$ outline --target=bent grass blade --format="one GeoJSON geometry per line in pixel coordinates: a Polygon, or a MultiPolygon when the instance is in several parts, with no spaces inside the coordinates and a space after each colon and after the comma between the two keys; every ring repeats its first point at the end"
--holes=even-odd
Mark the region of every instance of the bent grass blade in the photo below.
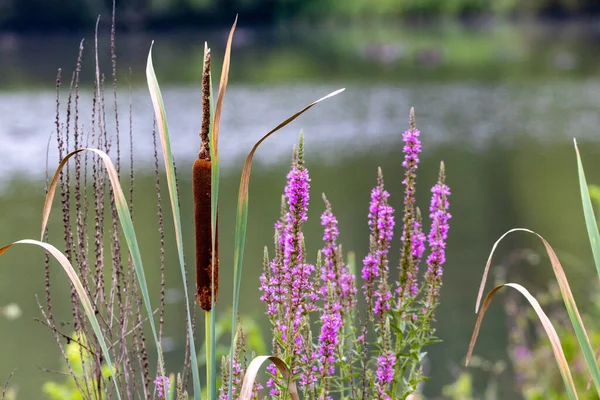
{"type": "Polygon", "coordinates": [[[102,353],[105,359],[112,378],[118,399],[122,399],[118,388],[116,372],[111,360],[110,354],[94,311],[91,301],[87,295],[79,278],[66,256],[52,245],[41,241],[25,239],[21,240],[0,248],[0,256],[15,244],[27,244],[36,245],[43,248],[51,254],[60,264],[75,288],[85,313],[89,320],[95,335],[101,347],[102,353]]]}
{"type": "Polygon", "coordinates": [[[514,232],[520,231],[529,233],[538,237],[542,242],[549,257],[561,294],[564,303],[572,325],[588,367],[590,371],[594,385],[599,396],[600,396],[600,371],[596,362],[594,352],[591,346],[587,332],[576,304],[566,276],[558,258],[549,243],[540,235],[533,231],[522,228],[516,228],[508,231],[497,240],[494,245],[489,256],[480,285],[476,306],[476,313],[478,313],[493,256],[498,245],[506,236],[514,232]]]}
{"type": "Polygon", "coordinates": [[[66,155],[57,168],[55,173],[49,185],[43,210],[41,233],[42,237],[47,225],[59,177],[62,169],[71,157],[81,152],[88,151],[97,154],[102,160],[105,166],[113,191],[115,199],[115,203],[121,227],[129,249],[147,313],[156,346],[159,359],[159,371],[161,376],[164,376],[164,363],[161,346],[158,337],[153,316],[154,315],[150,300],[145,274],[140,251],[135,231],[129,210],[129,208],[120,184],[117,171],[109,156],[104,152],[100,150],[91,148],[76,150],[66,155]]]}
{"type": "Polygon", "coordinates": [[[568,395],[571,400],[578,399],[573,379],[563,350],[556,330],[536,299],[529,292],[525,287],[515,283],[507,283],[498,286],[491,290],[485,298],[480,312],[478,316],[471,340],[466,358],[466,365],[469,364],[479,332],[483,318],[495,294],[501,289],[505,287],[510,287],[520,292],[529,302],[538,316],[551,343],[552,350],[555,358],[568,395]]]}
{"type": "Polygon", "coordinates": [[[253,390],[257,374],[264,362],[269,361],[274,364],[282,375],[288,386],[288,391],[289,395],[292,400],[298,400],[300,399],[295,382],[293,380],[292,374],[285,362],[276,356],[258,356],[253,359],[247,369],[243,379],[239,400],[251,400],[253,397],[253,390]]]}

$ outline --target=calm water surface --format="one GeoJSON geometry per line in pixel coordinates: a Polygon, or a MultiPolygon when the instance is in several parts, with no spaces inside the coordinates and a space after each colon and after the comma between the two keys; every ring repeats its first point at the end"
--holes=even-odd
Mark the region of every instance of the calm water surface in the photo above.
{"type": "MultiPolygon", "coordinates": [[[[342,86],[348,90],[314,109],[264,144],[257,154],[250,190],[250,214],[241,311],[266,326],[258,291],[263,245],[270,245],[292,149],[301,128],[306,134],[307,163],[312,180],[309,220],[306,225],[307,249],[314,255],[320,246],[319,214],[323,211],[321,193],[326,192],[340,221],[341,243],[361,260],[368,250],[367,212],[370,190],[376,183],[377,166],[382,167],[393,207],[402,207],[401,133],[407,128],[409,108],[414,105],[423,143],[418,189],[418,205],[427,209],[429,187],[435,183],[440,160],[446,164],[453,216],[448,249],[448,262],[437,326],[443,342],[430,348],[431,394],[450,381],[462,363],[474,321],[474,302],[483,266],[493,242],[507,229],[526,226],[543,234],[557,249],[577,290],[582,289],[593,271],[578,194],[572,138],[579,139],[589,182],[600,182],[600,71],[597,57],[599,44],[593,30],[581,28],[497,27],[487,30],[450,28],[440,29],[353,30],[313,32],[240,32],[232,63],[232,77],[223,114],[221,149],[224,167],[221,200],[222,288],[219,310],[225,316],[230,302],[227,266],[232,264],[233,219],[241,162],[254,142],[264,133],[304,105],[342,86]]],[[[80,37],[26,38],[4,35],[0,39],[0,243],[38,236],[44,190],[43,178],[49,137],[49,165],[54,167],[58,160],[53,133],[56,104],[54,80],[58,66],[69,79],[80,37]]],[[[135,219],[151,287],[159,288],[157,236],[152,159],[152,112],[147,90],[143,85],[143,68],[150,39],[157,39],[154,56],[167,108],[174,152],[179,167],[186,257],[192,256],[191,163],[197,153],[200,96],[198,84],[203,34],[181,35],[123,37],[120,48],[119,96],[122,133],[128,133],[129,94],[132,98],[133,142],[136,174],[135,219]]],[[[15,321],[0,320],[0,382],[17,368],[13,382],[20,386],[22,399],[39,398],[41,382],[54,377],[41,369],[60,369],[60,356],[51,334],[34,319],[40,317],[35,298],[44,294],[43,254],[37,250],[17,247],[2,257],[0,273],[0,305],[16,302],[23,308],[23,317],[15,321]]],[[[166,250],[171,303],[168,311],[169,367],[176,370],[183,351],[183,313],[175,248],[171,241],[166,250]]],[[[500,307],[493,307],[484,325],[477,353],[492,360],[505,358],[506,331],[500,307]]],[[[85,53],[80,122],[86,132],[91,122],[90,54],[85,53]]],[[[69,317],[68,285],[61,270],[54,268],[53,291],[58,316],[69,317]]],[[[497,259],[499,263],[513,251],[525,247],[542,250],[536,241],[519,233],[502,244],[497,259]]],[[[537,267],[519,266],[519,281],[541,284],[551,275],[544,258],[537,267]]],[[[216,60],[223,41],[223,32],[210,33],[216,60]]],[[[114,132],[112,101],[107,103],[109,132],[114,132]]],[[[395,239],[391,265],[398,264],[399,239],[395,239]]],[[[61,113],[65,112],[67,90],[61,91],[61,113]]],[[[121,138],[122,153],[129,153],[128,137],[121,138]]],[[[61,218],[53,216],[51,230],[58,231],[61,218]]]]}

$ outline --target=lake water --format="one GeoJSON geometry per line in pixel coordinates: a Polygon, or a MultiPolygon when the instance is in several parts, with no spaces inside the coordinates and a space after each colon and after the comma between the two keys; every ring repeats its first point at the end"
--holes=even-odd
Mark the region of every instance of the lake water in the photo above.
{"type": "MultiPolygon", "coordinates": [[[[440,160],[445,162],[451,195],[451,225],[447,263],[437,325],[443,343],[429,347],[431,380],[426,387],[431,394],[449,382],[462,364],[475,319],[474,306],[480,276],[493,242],[512,227],[528,227],[545,236],[556,249],[577,292],[585,289],[594,272],[579,199],[573,137],[579,142],[589,182],[600,182],[600,51],[600,39],[592,26],[512,26],[460,27],[452,25],[442,27],[287,29],[268,31],[240,30],[233,50],[231,78],[224,109],[220,144],[223,167],[221,202],[221,272],[223,282],[218,310],[225,316],[230,302],[231,286],[226,283],[231,262],[234,216],[241,163],[254,142],[283,119],[312,101],[342,86],[346,91],[307,113],[265,143],[256,154],[250,189],[250,212],[240,312],[265,323],[258,287],[264,245],[270,245],[293,146],[301,129],[306,133],[306,162],[312,177],[311,202],[306,231],[308,252],[315,254],[320,245],[321,192],[326,192],[340,221],[341,243],[361,260],[368,250],[367,212],[370,190],[376,183],[377,167],[381,165],[394,208],[402,209],[402,132],[407,128],[409,108],[414,105],[423,143],[417,198],[422,209],[428,208],[428,188],[435,183],[440,160]]],[[[118,38],[121,129],[126,133],[131,82],[133,134],[136,177],[136,222],[150,285],[158,285],[157,240],[152,159],[152,110],[144,78],[144,66],[150,41],[155,39],[154,61],[165,99],[175,155],[179,167],[186,256],[192,257],[190,166],[197,154],[200,117],[200,78],[203,42],[207,37],[213,47],[213,60],[219,60],[224,41],[224,32],[124,36],[118,38]]],[[[57,68],[63,68],[63,79],[71,76],[80,36],[24,37],[0,35],[0,244],[38,236],[43,198],[47,143],[54,126],[56,104],[54,82],[57,68]]],[[[35,296],[44,294],[43,254],[37,250],[16,247],[0,259],[0,305],[18,303],[24,315],[16,321],[0,320],[0,383],[17,367],[13,382],[20,386],[20,399],[39,398],[41,382],[55,377],[41,369],[60,369],[60,356],[50,332],[34,319],[39,317],[35,296]]],[[[167,244],[168,285],[173,288],[167,332],[172,345],[166,361],[176,371],[183,349],[183,307],[178,299],[179,275],[173,241],[167,244]]],[[[499,304],[485,320],[476,353],[490,360],[506,358],[506,329],[499,304]]],[[[92,48],[86,48],[81,101],[83,127],[89,126],[93,69],[92,48]]],[[[544,257],[538,266],[516,265],[514,279],[542,287],[552,274],[544,257]]],[[[524,234],[515,234],[498,251],[498,263],[523,247],[543,251],[539,243],[524,234]]],[[[68,284],[57,267],[54,273],[54,293],[58,315],[69,316],[68,284]]],[[[110,76],[106,36],[101,36],[100,52],[105,73],[110,76]]],[[[48,155],[51,168],[59,161],[53,136],[48,155]]],[[[397,264],[399,238],[395,239],[391,265],[397,264]]],[[[129,153],[128,138],[122,138],[122,152],[129,153]]],[[[61,222],[56,215],[50,226],[58,231],[61,222]]],[[[111,102],[107,121],[112,132],[111,102]]],[[[61,91],[63,113],[67,91],[61,91]]],[[[94,37],[85,35],[90,47],[94,37]]]]}

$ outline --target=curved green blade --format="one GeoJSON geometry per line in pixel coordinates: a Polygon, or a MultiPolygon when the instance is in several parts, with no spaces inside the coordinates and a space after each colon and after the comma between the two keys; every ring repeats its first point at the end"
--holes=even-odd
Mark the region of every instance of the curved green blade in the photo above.
{"type": "Polygon", "coordinates": [[[155,113],[163,154],[168,185],[169,195],[173,216],[180,269],[183,282],[184,295],[186,304],[187,322],[191,360],[192,375],[194,390],[194,399],[201,399],[201,390],[197,358],[195,347],[191,318],[190,304],[186,279],[183,249],[181,221],[179,205],[177,195],[176,181],[169,133],[165,109],[159,85],[154,70],[152,62],[152,47],[149,52],[146,71],[148,85],[155,113]]]}
{"type": "Polygon", "coordinates": [[[97,319],[94,312],[91,301],[87,295],[79,278],[71,264],[65,255],[53,246],[47,243],[40,241],[26,239],[21,240],[0,248],[0,256],[15,244],[29,244],[36,245],[43,248],[51,254],[57,260],[64,270],[72,283],[77,293],[85,313],[89,320],[95,335],[101,347],[103,355],[109,368],[110,373],[112,377],[118,399],[120,400],[121,396],[117,384],[117,379],[115,370],[111,360],[110,354],[97,319]]]}

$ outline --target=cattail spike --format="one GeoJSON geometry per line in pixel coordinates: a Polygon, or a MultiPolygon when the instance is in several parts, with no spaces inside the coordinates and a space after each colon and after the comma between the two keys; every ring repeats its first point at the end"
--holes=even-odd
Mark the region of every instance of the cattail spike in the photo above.
{"type": "Polygon", "coordinates": [[[214,275],[214,301],[215,303],[218,295],[218,229],[215,237],[214,272],[213,267],[211,213],[211,174],[212,166],[210,160],[198,159],[194,162],[192,174],[196,239],[196,281],[197,295],[200,306],[203,310],[208,311],[212,309],[212,296],[213,290],[212,286],[213,276],[214,275]]]}
{"type": "Polygon", "coordinates": [[[196,278],[197,298],[202,309],[208,311],[212,309],[212,304],[216,302],[218,294],[218,227],[215,236],[214,252],[213,256],[212,207],[211,195],[212,185],[212,165],[210,153],[210,132],[211,118],[210,89],[210,50],[205,42],[204,65],[202,77],[202,119],[200,135],[201,142],[199,155],[193,166],[192,174],[194,205],[194,212],[196,236],[196,278]]]}
{"type": "Polygon", "coordinates": [[[205,42],[204,59],[204,65],[202,77],[202,98],[201,102],[202,110],[202,118],[200,135],[201,141],[199,156],[200,159],[209,160],[211,159],[210,154],[209,139],[211,116],[210,91],[210,69],[211,63],[210,50],[205,42]]]}

